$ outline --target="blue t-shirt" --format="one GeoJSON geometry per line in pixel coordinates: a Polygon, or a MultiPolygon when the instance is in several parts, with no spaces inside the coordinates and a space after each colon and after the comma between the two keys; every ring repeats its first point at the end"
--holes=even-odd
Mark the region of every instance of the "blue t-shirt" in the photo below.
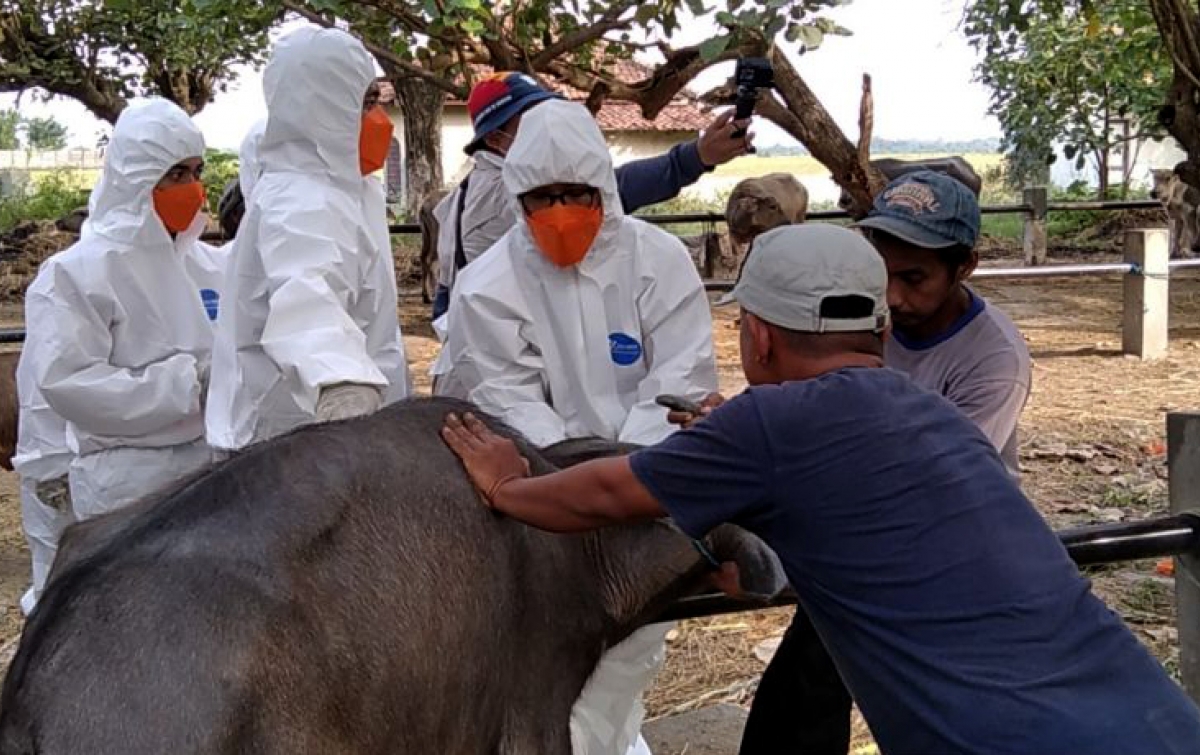
{"type": "Polygon", "coordinates": [[[968,753],[1041,755],[1200,754],[1200,712],[1112,612],[1093,595],[1058,539],[1012,480],[986,437],[947,401],[892,370],[857,368],[837,371],[812,380],[752,388],[713,412],[705,421],[631,457],[633,471],[686,533],[698,538],[721,523],[732,522],[758,535],[777,552],[801,600],[884,752],[905,755],[968,753]]]}

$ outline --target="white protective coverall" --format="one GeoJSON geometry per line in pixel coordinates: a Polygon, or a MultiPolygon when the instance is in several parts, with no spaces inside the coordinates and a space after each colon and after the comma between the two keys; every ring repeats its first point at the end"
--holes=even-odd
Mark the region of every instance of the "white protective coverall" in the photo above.
{"type": "Polygon", "coordinates": [[[66,421],[68,445],[75,456],[70,465],[70,488],[75,518],[82,520],[122,507],[207,465],[212,457],[203,437],[203,387],[209,369],[214,321],[219,309],[224,252],[197,241],[208,220],[201,211],[188,229],[172,239],[155,210],[151,192],[173,165],[205,153],[201,132],[181,109],[164,99],[153,98],[127,106],[117,121],[79,242],[47,261],[26,294],[26,317],[32,340],[25,346],[35,382],[49,407],[66,421]]]}
{"type": "MultiPolygon", "coordinates": [[[[594,119],[578,104],[550,100],[527,112],[504,166],[504,182],[520,221],[498,244],[460,272],[449,313],[450,384],[462,387],[466,397],[543,446],[572,437],[593,436],[645,444],[653,444],[671,433],[664,408],[655,403],[656,395],[667,392],[698,400],[717,389],[710,309],[700,277],[681,242],[657,228],[623,214],[608,149],[594,119]],[[581,183],[601,188],[604,213],[603,227],[585,258],[575,266],[559,269],[537,250],[518,204],[518,195],[552,183],[581,183]]],[[[662,664],[666,624],[642,628],[605,655],[572,712],[573,755],[611,755],[648,751],[638,732],[644,714],[640,695],[662,664]]]]}
{"type": "Polygon", "coordinates": [[[377,386],[385,405],[407,396],[411,385],[397,314],[397,292],[381,182],[360,173],[358,150],[363,96],[374,77],[373,61],[358,41],[341,31],[306,26],[278,42],[263,78],[269,116],[258,154],[262,170],[247,199],[247,209],[236,239],[226,285],[228,304],[219,322],[206,420],[208,440],[219,449],[235,450],[315,421],[321,389],[342,383],[377,386]]]}
{"type": "Polygon", "coordinates": [[[42,501],[37,494],[37,484],[67,476],[72,455],[67,443],[66,422],[49,407],[37,386],[34,378],[29,339],[38,337],[43,331],[31,328],[17,368],[16,377],[19,406],[18,439],[12,466],[20,478],[20,497],[23,525],[30,551],[32,564],[32,585],[19,602],[24,615],[30,614],[41,593],[53,562],[62,530],[74,519],[69,507],[57,508],[42,501]]]}
{"type": "Polygon", "coordinates": [[[244,203],[248,204],[254,187],[262,173],[262,167],[259,157],[263,135],[266,127],[266,119],[262,118],[255,122],[247,132],[239,146],[239,167],[238,180],[244,203]]]}
{"type": "MultiPolygon", "coordinates": [[[[464,253],[468,264],[477,259],[514,225],[513,209],[501,178],[505,157],[485,150],[479,150],[472,156],[474,163],[464,203],[462,232],[464,253]]],[[[451,289],[457,276],[454,257],[456,247],[458,191],[452,191],[434,208],[434,215],[440,224],[437,242],[439,271],[438,283],[451,289]]]]}

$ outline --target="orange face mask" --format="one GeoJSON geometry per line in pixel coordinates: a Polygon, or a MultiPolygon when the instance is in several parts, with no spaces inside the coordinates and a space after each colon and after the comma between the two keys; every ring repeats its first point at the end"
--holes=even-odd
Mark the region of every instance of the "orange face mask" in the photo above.
{"type": "Polygon", "coordinates": [[[385,110],[380,106],[376,105],[365,114],[362,120],[359,145],[360,170],[363,175],[370,175],[384,166],[390,148],[393,131],[393,125],[385,110]]]}
{"type": "Polygon", "coordinates": [[[156,212],[169,232],[178,233],[187,230],[206,201],[203,184],[198,181],[193,181],[185,184],[180,184],[161,189],[157,188],[153,190],[153,201],[156,212]]]}
{"type": "Polygon", "coordinates": [[[550,207],[527,214],[527,223],[536,244],[545,256],[557,266],[565,268],[579,263],[586,255],[599,232],[603,221],[603,211],[601,206],[592,207],[572,206],[555,203],[550,207]]]}

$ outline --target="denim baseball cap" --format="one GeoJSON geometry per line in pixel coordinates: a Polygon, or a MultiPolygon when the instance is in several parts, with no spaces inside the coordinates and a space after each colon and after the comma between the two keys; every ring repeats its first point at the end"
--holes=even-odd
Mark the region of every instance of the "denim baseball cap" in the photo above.
{"type": "Polygon", "coordinates": [[[828,224],[815,223],[781,226],[758,236],[753,243],[740,279],[724,302],[736,301],[746,310],[765,321],[790,330],[809,333],[883,331],[889,322],[887,299],[887,271],[882,257],[862,235],[846,228],[828,224]],[[870,302],[870,314],[856,317],[831,316],[824,306],[825,300],[860,297],[870,302]]]}
{"type": "Polygon", "coordinates": [[[472,88],[467,101],[467,107],[474,130],[473,140],[465,147],[465,152],[470,155],[482,147],[486,136],[500,128],[511,119],[529,107],[539,102],[560,96],[542,87],[529,75],[518,72],[497,72],[481,80],[472,88]]]}
{"type": "Polygon", "coordinates": [[[974,248],[980,229],[981,215],[978,202],[971,190],[957,180],[945,174],[931,171],[917,171],[896,178],[877,196],[867,217],[857,223],[854,227],[875,229],[887,233],[911,244],[928,249],[943,249],[958,245],[974,248]]]}

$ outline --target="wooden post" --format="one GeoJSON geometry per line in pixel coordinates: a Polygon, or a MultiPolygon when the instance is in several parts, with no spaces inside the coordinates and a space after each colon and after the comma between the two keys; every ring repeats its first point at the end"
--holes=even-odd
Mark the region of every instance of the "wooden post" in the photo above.
{"type": "Polygon", "coordinates": [[[1144,359],[1157,359],[1165,356],[1168,350],[1169,270],[1168,232],[1162,229],[1127,230],[1125,237],[1125,261],[1135,265],[1134,271],[1126,276],[1124,285],[1123,352],[1144,359]]]}
{"type": "Polygon", "coordinates": [[[1024,203],[1031,208],[1025,218],[1024,235],[1024,251],[1025,263],[1028,267],[1044,264],[1047,253],[1046,221],[1048,210],[1048,195],[1046,187],[1030,187],[1023,190],[1024,203]]]}
{"type": "MultiPolygon", "coordinates": [[[[1200,413],[1169,413],[1167,419],[1167,442],[1170,510],[1174,514],[1194,513],[1200,516],[1200,413]]],[[[1183,688],[1192,699],[1200,705],[1200,559],[1196,554],[1175,556],[1175,584],[1178,637],[1180,652],[1180,674],[1183,688]]]]}

